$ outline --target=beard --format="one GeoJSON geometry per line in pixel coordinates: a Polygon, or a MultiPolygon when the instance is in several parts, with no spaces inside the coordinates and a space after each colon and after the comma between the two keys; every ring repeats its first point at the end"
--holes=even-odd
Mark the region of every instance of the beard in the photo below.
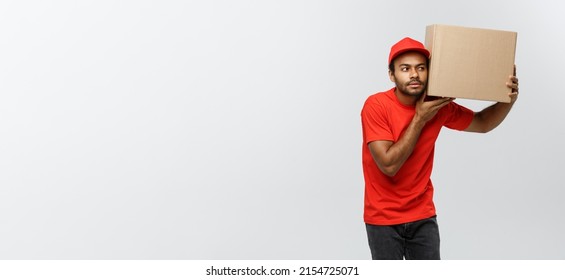
{"type": "Polygon", "coordinates": [[[396,82],[396,87],[399,92],[404,95],[417,97],[422,95],[425,91],[427,87],[427,83],[422,81],[418,79],[413,79],[408,82],[404,83],[400,83],[396,82]],[[419,84],[419,87],[415,88],[413,88],[409,85],[412,84],[415,83],[419,84]]]}

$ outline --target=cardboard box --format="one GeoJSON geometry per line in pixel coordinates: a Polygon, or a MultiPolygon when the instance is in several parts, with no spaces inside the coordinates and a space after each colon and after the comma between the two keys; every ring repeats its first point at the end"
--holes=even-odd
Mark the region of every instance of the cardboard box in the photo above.
{"type": "Polygon", "coordinates": [[[427,95],[504,102],[510,102],[508,94],[512,90],[505,85],[513,71],[517,36],[516,32],[442,25],[431,25],[426,28],[425,46],[431,52],[428,80],[427,95]]]}

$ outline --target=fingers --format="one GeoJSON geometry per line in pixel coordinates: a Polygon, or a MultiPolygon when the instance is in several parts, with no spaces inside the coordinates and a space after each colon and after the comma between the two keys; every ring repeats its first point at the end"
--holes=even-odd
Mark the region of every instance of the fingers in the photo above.
{"type": "Polygon", "coordinates": [[[448,103],[454,100],[455,100],[455,98],[443,97],[430,101],[430,103],[434,106],[441,105],[445,103],[448,103]]]}
{"type": "Polygon", "coordinates": [[[511,93],[518,93],[518,88],[519,84],[518,79],[516,76],[516,65],[514,65],[513,71],[513,75],[509,76],[509,81],[506,83],[507,87],[511,88],[512,89],[511,93]]]}
{"type": "Polygon", "coordinates": [[[509,76],[509,81],[505,84],[507,84],[507,87],[511,88],[511,92],[507,94],[510,98],[510,102],[513,103],[517,100],[518,95],[519,91],[519,81],[517,77],[516,76],[516,65],[514,65],[513,74],[512,76],[509,76]]]}
{"type": "Polygon", "coordinates": [[[439,106],[437,107],[440,108],[450,103],[454,100],[456,99],[454,98],[440,98],[442,99],[438,99],[437,101],[441,101],[435,106],[439,106]]]}
{"type": "Polygon", "coordinates": [[[440,108],[452,101],[456,99],[455,98],[443,97],[429,96],[432,98],[428,98],[427,92],[424,92],[420,97],[419,101],[420,103],[424,103],[430,108],[434,108],[439,106],[440,108]]]}
{"type": "Polygon", "coordinates": [[[439,110],[443,107],[447,105],[455,99],[453,98],[447,98],[443,97],[445,98],[440,98],[429,101],[424,101],[422,98],[416,105],[416,115],[418,115],[420,119],[426,122],[433,118],[439,110]]]}
{"type": "Polygon", "coordinates": [[[507,87],[511,88],[512,90],[512,92],[514,92],[518,91],[518,81],[516,80],[517,81],[511,80],[513,81],[509,82],[506,83],[507,87]]]}
{"type": "Polygon", "coordinates": [[[518,92],[519,84],[518,78],[514,76],[510,76],[509,79],[510,80],[506,83],[507,87],[511,88],[513,90],[510,92],[518,92]]]}
{"type": "Polygon", "coordinates": [[[451,98],[443,97],[444,98],[440,98],[430,101],[428,101],[426,102],[431,110],[438,110],[443,107],[445,106],[454,100],[455,100],[455,98],[451,98]]]}
{"type": "Polygon", "coordinates": [[[506,83],[507,87],[511,88],[511,93],[508,94],[510,95],[517,94],[519,90],[518,91],[519,83],[518,79],[516,76],[516,65],[514,65],[513,71],[513,75],[509,76],[509,81],[506,83]]]}

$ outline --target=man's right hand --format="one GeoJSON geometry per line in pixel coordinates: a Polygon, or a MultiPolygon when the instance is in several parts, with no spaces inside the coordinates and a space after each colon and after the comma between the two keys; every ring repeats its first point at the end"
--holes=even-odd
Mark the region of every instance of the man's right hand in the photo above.
{"type": "Polygon", "coordinates": [[[418,101],[417,100],[416,107],[415,120],[419,122],[426,123],[434,117],[441,108],[452,102],[456,98],[450,98],[446,97],[434,99],[430,98],[427,98],[427,92],[424,92],[418,101]]]}

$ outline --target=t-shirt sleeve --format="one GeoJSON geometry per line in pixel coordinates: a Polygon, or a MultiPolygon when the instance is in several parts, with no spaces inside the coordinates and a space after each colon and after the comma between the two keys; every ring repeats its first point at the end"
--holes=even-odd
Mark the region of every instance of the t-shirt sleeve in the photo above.
{"type": "Polygon", "coordinates": [[[368,100],[365,104],[362,110],[361,114],[364,143],[367,144],[373,141],[380,140],[384,140],[393,141],[394,139],[387,116],[386,110],[383,107],[383,105],[373,101],[372,102],[368,100]]]}
{"type": "Polygon", "coordinates": [[[448,128],[456,130],[463,130],[467,128],[471,123],[473,119],[474,115],[473,111],[467,108],[456,103],[452,102],[446,106],[446,120],[444,124],[448,128]]]}

